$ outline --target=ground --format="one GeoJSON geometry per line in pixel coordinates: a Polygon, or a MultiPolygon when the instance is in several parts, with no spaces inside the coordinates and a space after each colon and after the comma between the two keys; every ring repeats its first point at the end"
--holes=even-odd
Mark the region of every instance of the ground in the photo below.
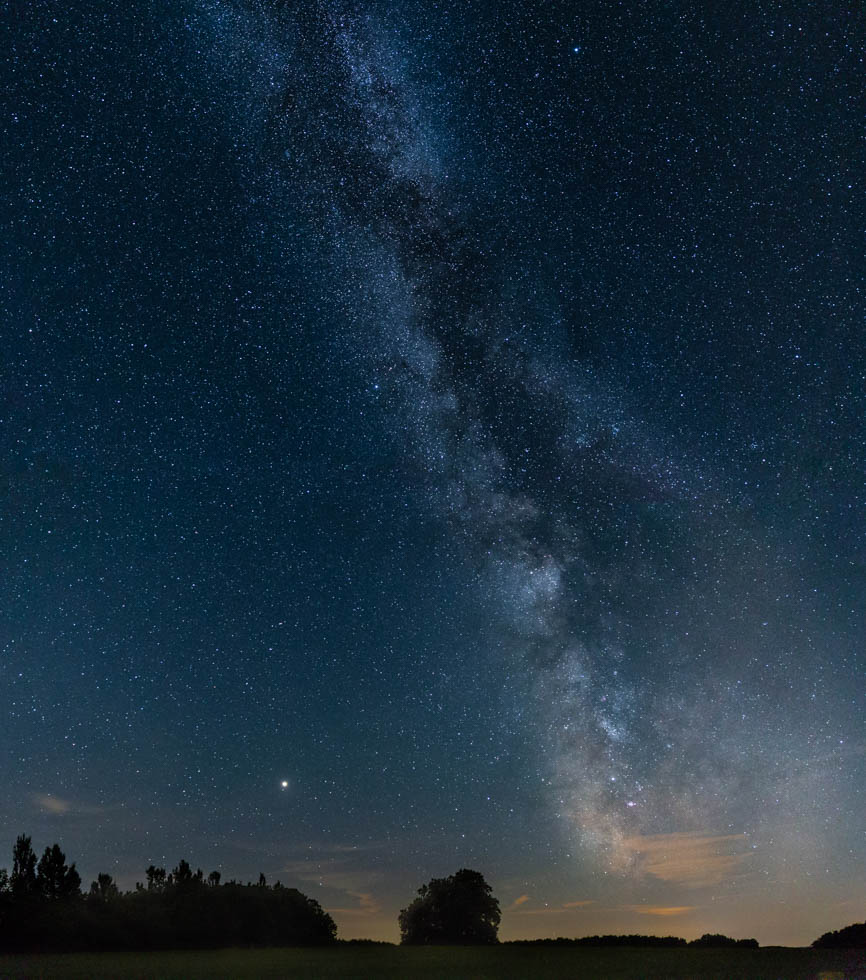
{"type": "Polygon", "coordinates": [[[757,950],[627,949],[583,949],[498,946],[493,948],[419,948],[342,946],[330,949],[298,949],[228,950],[48,955],[0,955],[0,978],[92,978],[110,977],[191,980],[198,978],[256,978],[295,977],[307,980],[358,980],[447,978],[451,980],[555,980],[559,978],[598,980],[866,980],[866,951],[765,948],[757,950]]]}

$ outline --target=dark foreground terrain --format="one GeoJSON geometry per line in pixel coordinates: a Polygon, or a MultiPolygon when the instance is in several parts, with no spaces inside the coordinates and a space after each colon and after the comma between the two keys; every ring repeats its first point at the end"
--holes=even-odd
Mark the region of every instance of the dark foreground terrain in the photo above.
{"type": "Polygon", "coordinates": [[[110,977],[191,980],[198,978],[256,978],[281,977],[377,980],[381,978],[503,980],[560,980],[700,980],[855,980],[866,980],[866,951],[765,948],[759,950],[542,948],[499,946],[494,948],[346,946],[327,949],[282,949],[185,951],[169,952],[0,956],[0,978],[89,978],[110,977]]]}

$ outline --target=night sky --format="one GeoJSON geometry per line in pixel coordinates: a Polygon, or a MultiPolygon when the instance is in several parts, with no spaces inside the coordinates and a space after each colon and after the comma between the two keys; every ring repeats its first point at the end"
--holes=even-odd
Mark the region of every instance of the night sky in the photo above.
{"type": "Polygon", "coordinates": [[[0,2],[0,590],[0,865],[9,865],[15,835],[32,833],[37,852],[57,840],[88,882],[103,870],[130,888],[150,862],[172,868],[180,858],[228,877],[280,879],[321,901],[347,936],[397,939],[396,914],[423,881],[469,866],[484,873],[503,906],[502,938],[622,931],[696,936],[709,931],[797,945],[864,917],[866,898],[866,443],[864,13],[855,3],[565,0],[171,0],[0,2]]]}

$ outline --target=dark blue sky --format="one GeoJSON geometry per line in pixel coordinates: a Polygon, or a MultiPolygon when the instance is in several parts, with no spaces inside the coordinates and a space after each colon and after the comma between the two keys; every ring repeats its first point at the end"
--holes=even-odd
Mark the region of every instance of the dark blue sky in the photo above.
{"type": "Polygon", "coordinates": [[[353,2],[7,3],[2,8],[2,214],[0,306],[0,528],[1,850],[26,831],[39,849],[57,839],[88,880],[104,869],[129,886],[151,862],[171,867],[180,859],[247,880],[264,870],[333,909],[343,935],[396,937],[396,914],[423,880],[468,866],[484,872],[504,906],[503,936],[632,932],[756,934],[762,942],[804,943],[861,916],[864,893],[864,591],[866,475],[862,116],[864,13],[828,4],[353,2]]]}

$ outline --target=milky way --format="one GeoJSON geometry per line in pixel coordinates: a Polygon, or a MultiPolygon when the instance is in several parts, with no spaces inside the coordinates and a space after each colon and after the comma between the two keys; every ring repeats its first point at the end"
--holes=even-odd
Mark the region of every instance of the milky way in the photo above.
{"type": "MultiPolygon", "coordinates": [[[[340,218],[350,268],[382,298],[373,316],[385,318],[365,352],[371,359],[370,385],[398,410],[428,482],[424,489],[445,520],[454,545],[477,558],[484,597],[508,638],[505,667],[533,671],[539,679],[534,714],[551,773],[553,802],[580,837],[602,846],[615,866],[634,863],[627,839],[654,828],[731,830],[760,840],[768,794],[786,795],[816,751],[811,746],[820,721],[810,709],[824,665],[798,649],[774,649],[771,663],[761,663],[767,630],[778,640],[794,602],[810,601],[793,569],[799,557],[788,544],[771,545],[744,519],[742,501],[725,494],[723,464],[704,465],[675,452],[674,437],[639,417],[612,372],[587,370],[565,336],[546,337],[544,318],[560,325],[570,314],[555,302],[539,303],[523,269],[509,264],[506,245],[485,241],[490,215],[466,217],[424,140],[424,120],[380,46],[383,28],[343,8],[323,14],[317,51],[332,49],[333,100],[308,107],[309,119],[327,119],[340,135],[339,161],[316,159],[315,167],[340,218]],[[785,693],[781,704],[772,677],[794,670],[797,682],[780,681],[785,693]],[[525,288],[509,296],[509,275],[522,280],[525,288]],[[756,606],[767,619],[754,623],[748,608],[756,606]]],[[[801,832],[821,835],[811,813],[809,800],[796,801],[801,832]]]]}
{"type": "MultiPolygon", "coordinates": [[[[629,12],[598,5],[434,5],[235,3],[197,2],[166,10],[113,7],[62,16],[37,3],[8,28],[7,216],[3,430],[8,618],[0,667],[9,698],[4,821],[14,828],[60,836],[74,859],[125,874],[181,855],[318,887],[353,935],[391,935],[393,913],[415,878],[480,864],[498,884],[512,934],[647,927],[643,913],[681,916],[681,930],[752,928],[735,911],[784,892],[807,909],[862,897],[863,777],[864,360],[859,167],[852,104],[859,23],[767,10],[705,16],[684,5],[629,12]]],[[[804,912],[784,941],[845,924],[804,912]]]]}

